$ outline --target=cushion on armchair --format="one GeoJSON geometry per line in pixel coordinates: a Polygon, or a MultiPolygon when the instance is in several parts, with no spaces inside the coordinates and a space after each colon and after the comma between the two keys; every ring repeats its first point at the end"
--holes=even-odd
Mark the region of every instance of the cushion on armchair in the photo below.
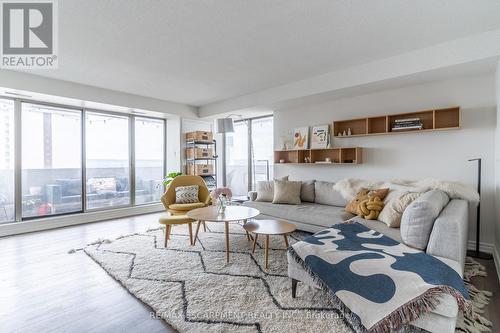
{"type": "Polygon", "coordinates": [[[175,188],[176,196],[176,204],[185,204],[198,203],[199,201],[198,193],[199,191],[199,186],[197,185],[191,185],[187,186],[179,186],[175,188]]]}
{"type": "Polygon", "coordinates": [[[176,203],[168,206],[169,210],[180,211],[186,211],[186,212],[194,209],[199,208],[205,207],[205,203],[199,202],[195,202],[197,203],[178,204],[176,203]]]}

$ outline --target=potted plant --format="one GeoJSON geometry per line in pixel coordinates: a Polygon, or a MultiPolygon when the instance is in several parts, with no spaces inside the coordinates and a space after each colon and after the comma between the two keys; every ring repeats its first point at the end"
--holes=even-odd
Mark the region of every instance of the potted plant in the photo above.
{"type": "Polygon", "coordinates": [[[162,182],[165,188],[169,188],[168,187],[175,177],[182,175],[182,172],[172,172],[168,174],[167,175],[163,180],[162,182]]]}

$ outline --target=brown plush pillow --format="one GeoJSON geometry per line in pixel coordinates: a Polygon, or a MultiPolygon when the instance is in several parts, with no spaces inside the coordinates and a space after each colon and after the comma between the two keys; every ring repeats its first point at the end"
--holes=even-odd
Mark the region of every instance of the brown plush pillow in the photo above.
{"type": "Polygon", "coordinates": [[[350,213],[357,215],[358,213],[358,209],[359,203],[371,197],[378,197],[383,201],[389,192],[389,188],[378,189],[372,190],[362,188],[356,195],[350,203],[346,206],[345,210],[350,213]]]}

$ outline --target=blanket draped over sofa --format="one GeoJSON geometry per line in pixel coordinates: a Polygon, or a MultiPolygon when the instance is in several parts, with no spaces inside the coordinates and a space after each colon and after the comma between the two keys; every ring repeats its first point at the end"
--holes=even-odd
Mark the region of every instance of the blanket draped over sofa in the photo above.
{"type": "Polygon", "coordinates": [[[461,311],[470,312],[471,306],[466,288],[460,275],[442,261],[424,252],[413,249],[354,221],[333,226],[311,236],[289,248],[290,254],[311,276],[324,290],[330,293],[340,309],[358,330],[372,332],[389,332],[413,321],[421,315],[434,309],[439,302],[439,297],[444,294],[449,294],[455,298],[461,311]]]}

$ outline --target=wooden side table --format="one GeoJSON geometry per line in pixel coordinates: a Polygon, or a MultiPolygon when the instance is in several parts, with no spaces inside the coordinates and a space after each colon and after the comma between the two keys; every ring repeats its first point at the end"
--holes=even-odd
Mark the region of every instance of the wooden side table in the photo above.
{"type": "Polygon", "coordinates": [[[286,247],[288,248],[289,244],[288,242],[287,235],[288,234],[296,230],[296,226],[292,223],[280,220],[251,220],[246,223],[243,227],[247,231],[255,234],[252,253],[256,252],[255,251],[258,235],[261,234],[266,236],[265,243],[265,268],[267,271],[268,267],[269,243],[269,235],[283,235],[286,247]]]}

